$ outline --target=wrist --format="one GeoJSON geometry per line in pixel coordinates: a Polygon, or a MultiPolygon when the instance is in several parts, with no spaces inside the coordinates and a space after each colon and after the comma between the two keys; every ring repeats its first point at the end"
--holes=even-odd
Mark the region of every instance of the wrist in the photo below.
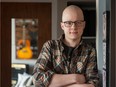
{"type": "Polygon", "coordinates": [[[96,87],[92,84],[88,84],[90,85],[87,87],[96,87]]]}

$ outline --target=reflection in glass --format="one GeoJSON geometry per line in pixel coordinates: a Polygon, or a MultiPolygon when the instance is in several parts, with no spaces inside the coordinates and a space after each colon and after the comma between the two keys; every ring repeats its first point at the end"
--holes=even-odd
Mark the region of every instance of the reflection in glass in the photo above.
{"type": "Polygon", "coordinates": [[[28,59],[37,58],[38,54],[38,20],[36,19],[15,19],[15,36],[16,50],[16,58],[19,59],[28,59]]]}

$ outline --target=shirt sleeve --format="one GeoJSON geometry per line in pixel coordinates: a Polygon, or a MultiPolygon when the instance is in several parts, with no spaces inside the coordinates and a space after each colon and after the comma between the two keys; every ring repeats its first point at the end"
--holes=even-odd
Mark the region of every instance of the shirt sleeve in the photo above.
{"type": "Polygon", "coordinates": [[[33,82],[35,86],[36,87],[48,87],[49,84],[51,80],[53,74],[54,74],[53,70],[53,66],[51,61],[52,57],[51,59],[51,53],[50,46],[47,41],[43,46],[39,56],[36,63],[34,67],[33,74],[33,82]]]}
{"type": "Polygon", "coordinates": [[[99,78],[98,74],[97,61],[95,49],[94,48],[90,51],[89,58],[86,71],[86,75],[87,83],[92,84],[96,87],[99,87],[99,78]]]}

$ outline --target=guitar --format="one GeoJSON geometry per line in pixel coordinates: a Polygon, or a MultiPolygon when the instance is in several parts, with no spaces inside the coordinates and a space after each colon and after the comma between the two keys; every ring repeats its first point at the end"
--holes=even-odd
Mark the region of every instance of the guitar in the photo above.
{"type": "Polygon", "coordinates": [[[17,51],[17,57],[21,59],[28,59],[32,58],[33,54],[33,53],[30,47],[30,41],[25,39],[25,35],[26,29],[24,24],[23,29],[23,39],[19,40],[18,43],[19,49],[17,51]]]}

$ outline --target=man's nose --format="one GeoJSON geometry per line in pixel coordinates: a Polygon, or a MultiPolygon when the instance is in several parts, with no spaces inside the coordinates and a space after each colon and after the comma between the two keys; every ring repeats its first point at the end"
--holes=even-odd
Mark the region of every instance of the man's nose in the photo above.
{"type": "Polygon", "coordinates": [[[71,27],[71,28],[76,29],[77,26],[76,23],[73,23],[71,27]]]}

